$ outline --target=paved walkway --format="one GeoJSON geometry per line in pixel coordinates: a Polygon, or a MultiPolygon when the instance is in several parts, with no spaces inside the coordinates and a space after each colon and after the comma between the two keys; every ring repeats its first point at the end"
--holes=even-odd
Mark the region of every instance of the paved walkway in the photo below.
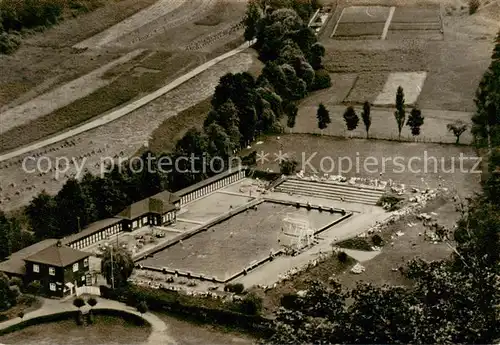
{"type": "Polygon", "coordinates": [[[105,115],[97,118],[91,121],[51,137],[28,145],[10,152],[0,155],[0,162],[15,157],[19,156],[66,139],[114,121],[120,118],[160,97],[213,66],[224,60],[241,52],[249,47],[254,42],[246,42],[237,48],[219,56],[199,66],[165,86],[143,97],[105,115]]]}
{"type": "MultiPolygon", "coordinates": [[[[149,345],[173,345],[177,343],[168,333],[168,327],[162,320],[155,315],[149,312],[141,315],[136,309],[116,301],[99,298],[95,298],[98,300],[98,304],[92,309],[111,309],[124,311],[141,317],[151,324],[151,332],[148,339],[143,343],[149,345]]],[[[43,299],[43,303],[42,307],[34,311],[27,313],[22,320],[18,318],[13,319],[0,323],[0,329],[4,329],[11,326],[33,318],[69,311],[74,311],[77,309],[72,305],[73,298],[63,300],[43,299]]],[[[87,305],[81,308],[84,312],[88,311],[91,308],[87,305]]]]}

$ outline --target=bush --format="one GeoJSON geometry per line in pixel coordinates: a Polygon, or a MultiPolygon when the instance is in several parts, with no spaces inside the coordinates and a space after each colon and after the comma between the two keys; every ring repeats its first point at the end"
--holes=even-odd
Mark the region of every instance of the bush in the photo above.
{"type": "Polygon", "coordinates": [[[39,281],[35,280],[35,281],[30,282],[27,287],[27,291],[32,294],[35,295],[37,295],[41,293],[42,289],[41,283],[39,281]]]}
{"type": "Polygon", "coordinates": [[[477,11],[480,6],[480,1],[478,0],[469,0],[469,14],[471,15],[477,12],[477,11]]]}
{"type": "Polygon", "coordinates": [[[295,310],[297,307],[298,297],[296,294],[292,293],[286,293],[281,297],[280,302],[281,306],[289,310],[295,310]]]}
{"type": "Polygon", "coordinates": [[[96,307],[94,306],[97,305],[98,302],[97,302],[96,298],[92,297],[87,300],[87,304],[92,307],[96,307]]]}
{"type": "Polygon", "coordinates": [[[23,319],[23,318],[25,315],[26,314],[22,311],[21,311],[16,315],[20,318],[23,319]]]}
{"type": "Polygon", "coordinates": [[[244,289],[244,285],[240,283],[236,283],[234,284],[228,283],[230,284],[226,284],[224,288],[224,291],[228,292],[232,292],[238,294],[239,294],[243,293],[244,289]]]}
{"type": "Polygon", "coordinates": [[[22,291],[23,285],[23,280],[17,277],[12,277],[9,282],[10,286],[18,286],[22,291]]]}
{"type": "Polygon", "coordinates": [[[250,315],[259,315],[262,309],[262,298],[258,296],[254,293],[250,293],[245,296],[245,298],[241,301],[240,305],[240,309],[242,313],[250,315]]]}
{"type": "Polygon", "coordinates": [[[371,239],[373,244],[378,247],[382,246],[384,241],[383,240],[381,236],[377,234],[374,234],[371,239]]]}
{"type": "Polygon", "coordinates": [[[78,308],[80,308],[84,306],[86,304],[83,298],[79,297],[78,297],[73,300],[73,305],[78,308]]]}
{"type": "Polygon", "coordinates": [[[315,71],[315,77],[313,82],[311,86],[311,91],[313,91],[327,88],[331,86],[331,79],[329,74],[326,70],[323,69],[315,71]]]}
{"type": "Polygon", "coordinates": [[[6,32],[2,32],[1,34],[0,32],[0,54],[11,54],[18,49],[21,43],[20,35],[16,34],[11,34],[6,32]]]}
{"type": "Polygon", "coordinates": [[[341,252],[338,252],[337,257],[339,261],[339,262],[344,263],[346,263],[348,259],[348,255],[343,251],[339,251],[341,252]]]}
{"type": "Polygon", "coordinates": [[[286,175],[290,175],[294,173],[297,167],[298,163],[296,160],[290,159],[286,159],[282,161],[281,161],[279,165],[280,167],[280,173],[286,175]]]}
{"type": "Polygon", "coordinates": [[[142,301],[137,305],[137,309],[139,313],[143,314],[147,312],[148,310],[148,306],[145,301],[142,301]]]}

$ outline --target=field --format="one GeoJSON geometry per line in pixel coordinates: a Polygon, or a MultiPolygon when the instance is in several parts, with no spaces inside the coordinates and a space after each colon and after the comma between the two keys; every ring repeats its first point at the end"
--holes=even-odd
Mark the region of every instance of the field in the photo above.
{"type": "MultiPolygon", "coordinates": [[[[452,2],[422,1],[353,1],[338,6],[320,39],[326,48],[325,67],[331,73],[356,74],[358,78],[353,88],[347,90],[349,96],[342,101],[359,104],[367,100],[376,104],[394,104],[395,95],[391,94],[401,82],[407,94],[407,103],[411,104],[415,103],[421,108],[426,109],[471,112],[476,108],[473,102],[476,88],[484,71],[488,65],[494,36],[500,27],[499,23],[487,18],[487,9],[471,17],[453,7],[452,2]],[[413,79],[410,75],[400,81],[390,73],[427,73],[426,81],[413,79]],[[390,23],[385,39],[380,39],[386,21],[390,23]],[[389,6],[396,6],[391,18],[389,6]],[[362,43],[358,39],[365,39],[362,43]]],[[[344,87],[333,84],[333,88],[344,87]]]]}
{"type": "Polygon", "coordinates": [[[76,136],[73,139],[48,146],[17,158],[11,159],[0,163],[0,204],[4,210],[11,210],[24,205],[43,189],[50,193],[56,193],[69,176],[76,173],[75,165],[71,164],[67,172],[55,177],[55,170],[45,173],[24,171],[21,164],[24,157],[34,155],[48,157],[53,163],[57,157],[66,157],[77,162],[80,167],[83,163],[83,171],[90,171],[94,173],[99,173],[101,163],[109,159],[115,159],[129,157],[133,155],[149,141],[153,132],[161,123],[194,105],[211,96],[221,76],[229,72],[235,73],[247,70],[253,65],[254,54],[240,53],[221,62],[143,107],[138,109],[119,119],[76,136]]]}
{"type": "Polygon", "coordinates": [[[306,210],[302,209],[298,210],[294,207],[265,202],[257,205],[257,210],[249,209],[222,222],[209,228],[206,232],[202,232],[155,255],[140,262],[146,266],[165,267],[207,276],[213,276],[225,280],[242,270],[256,260],[264,259],[272,252],[278,251],[281,246],[280,241],[283,224],[282,219],[289,213],[298,213],[309,219],[312,228],[317,229],[337,219],[339,215],[306,210]]]}
{"type": "Polygon", "coordinates": [[[472,148],[465,146],[446,145],[358,139],[345,139],[310,135],[291,134],[278,137],[271,136],[260,138],[265,142],[254,149],[260,152],[269,153],[270,159],[263,164],[259,164],[259,169],[270,169],[274,171],[279,171],[278,161],[273,161],[274,154],[281,150],[298,161],[298,169],[321,176],[325,173],[333,175],[340,173],[348,177],[356,176],[371,178],[380,178],[421,188],[428,186],[432,188],[441,185],[465,194],[470,194],[478,189],[480,176],[479,168],[473,169],[476,162],[476,154],[472,148]],[[460,168],[460,157],[461,153],[465,157],[472,157],[463,161],[463,169],[460,168]]]}

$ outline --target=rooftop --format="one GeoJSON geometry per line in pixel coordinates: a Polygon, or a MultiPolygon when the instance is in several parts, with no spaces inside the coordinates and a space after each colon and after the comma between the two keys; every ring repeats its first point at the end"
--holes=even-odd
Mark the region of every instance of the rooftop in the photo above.
{"type": "Polygon", "coordinates": [[[24,259],[27,257],[56,244],[58,240],[54,239],[47,239],[40,242],[34,244],[28,247],[22,249],[16,252],[11,254],[7,260],[0,263],[0,271],[13,274],[23,275],[25,272],[25,264],[24,259]]]}
{"type": "Polygon", "coordinates": [[[120,223],[123,220],[119,218],[109,218],[97,221],[90,224],[78,233],[68,236],[62,239],[63,244],[68,245],[78,240],[98,232],[107,227],[120,223]]]}
{"type": "Polygon", "coordinates": [[[56,244],[48,247],[24,259],[25,261],[29,261],[44,264],[60,267],[65,267],[83,259],[89,256],[91,254],[71,248],[64,245],[60,245],[56,244]]]}
{"type": "Polygon", "coordinates": [[[145,199],[141,200],[130,205],[116,216],[118,217],[128,219],[130,220],[138,218],[149,213],[164,214],[175,209],[175,207],[172,203],[164,201],[155,197],[145,199]]]}

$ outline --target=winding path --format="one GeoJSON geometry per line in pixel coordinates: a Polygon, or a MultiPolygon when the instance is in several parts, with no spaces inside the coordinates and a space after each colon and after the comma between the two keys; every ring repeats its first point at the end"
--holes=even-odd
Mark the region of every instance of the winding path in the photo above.
{"type": "MultiPolygon", "coordinates": [[[[155,315],[149,312],[141,315],[136,309],[116,301],[98,298],[98,305],[92,309],[110,309],[119,310],[142,317],[145,320],[151,325],[151,332],[144,344],[151,345],[178,344],[168,333],[168,327],[162,320],[155,315]]],[[[76,310],[72,303],[73,299],[60,300],[44,299],[42,307],[34,311],[27,313],[22,320],[18,318],[13,319],[0,323],[0,329],[4,329],[11,326],[15,325],[27,320],[43,316],[57,314],[63,312],[76,310]]],[[[86,307],[89,310],[89,306],[85,306],[81,308],[84,312],[86,307]]]]}

